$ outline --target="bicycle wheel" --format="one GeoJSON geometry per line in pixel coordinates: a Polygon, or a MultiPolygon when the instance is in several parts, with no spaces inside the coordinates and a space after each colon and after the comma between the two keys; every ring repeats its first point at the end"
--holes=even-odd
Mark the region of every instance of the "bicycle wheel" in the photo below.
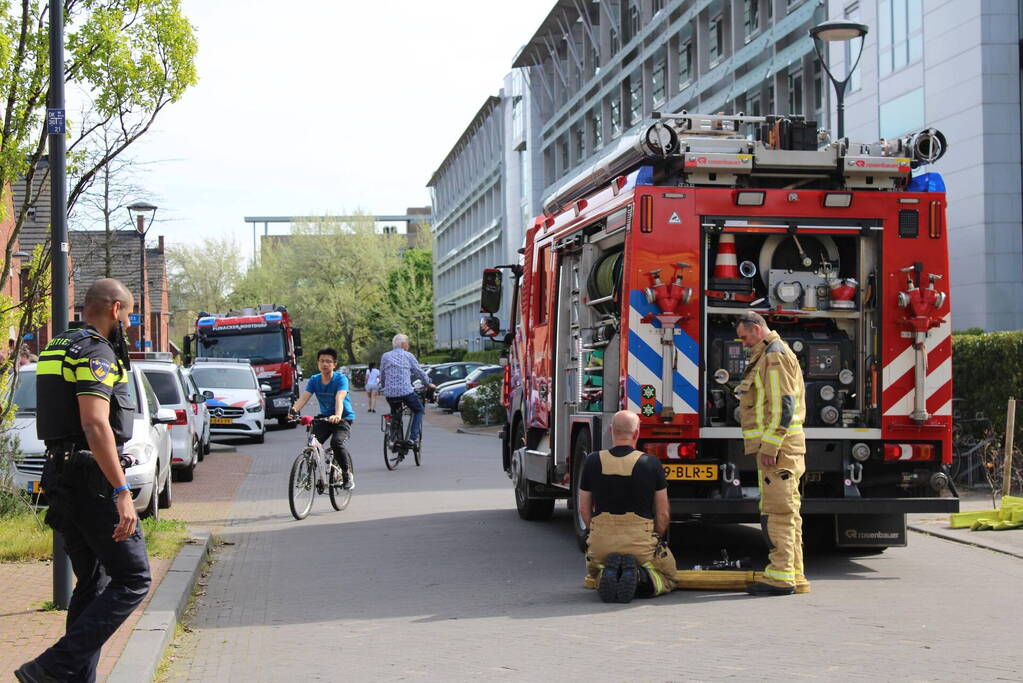
{"type": "Polygon", "coordinates": [[[352,495],[352,491],[343,487],[343,474],[341,468],[331,459],[329,470],[329,496],[332,505],[336,511],[341,511],[347,508],[350,502],[352,495]]]}
{"type": "MultiPolygon", "coordinates": [[[[389,429],[385,434],[383,447],[385,464],[388,470],[393,471],[397,467],[401,460],[400,451],[395,451],[391,449],[390,444],[392,434],[389,429]]],[[[401,433],[400,428],[397,433],[401,433]]]]}
{"type": "Polygon", "coordinates": [[[304,519],[310,512],[316,492],[315,487],[315,462],[309,453],[302,453],[296,459],[291,469],[289,481],[289,503],[293,516],[298,520],[304,519]]]}
{"type": "Polygon", "coordinates": [[[414,458],[416,466],[421,466],[422,444],[422,431],[421,431],[417,441],[416,446],[414,450],[414,458]]]}

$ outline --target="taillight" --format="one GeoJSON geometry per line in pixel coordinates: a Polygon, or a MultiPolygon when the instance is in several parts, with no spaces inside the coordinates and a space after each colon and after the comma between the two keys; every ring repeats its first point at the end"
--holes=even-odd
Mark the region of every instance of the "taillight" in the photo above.
{"type": "Polygon", "coordinates": [[[640,206],[639,219],[640,231],[644,233],[648,233],[652,232],[653,226],[653,197],[650,195],[642,195],[639,201],[640,206]]]}
{"type": "Polygon", "coordinates": [[[935,459],[935,447],[930,444],[910,444],[886,443],[884,446],[884,459],[886,462],[899,461],[926,461],[935,459]]]}
{"type": "Polygon", "coordinates": [[[185,409],[176,409],[175,412],[176,420],[172,423],[170,423],[171,426],[178,425],[187,425],[187,415],[185,409]]]}
{"type": "Polygon", "coordinates": [[[931,201],[929,209],[929,237],[936,239],[942,237],[942,223],[944,218],[944,214],[941,207],[941,203],[937,201],[931,201]]]}
{"type": "Polygon", "coordinates": [[[697,455],[697,447],[695,442],[649,442],[641,445],[640,450],[641,450],[660,459],[695,459],[697,455]]]}
{"type": "Polygon", "coordinates": [[[471,382],[467,382],[466,385],[467,389],[471,389],[474,388],[479,385],[479,382],[473,381],[471,382]]]}

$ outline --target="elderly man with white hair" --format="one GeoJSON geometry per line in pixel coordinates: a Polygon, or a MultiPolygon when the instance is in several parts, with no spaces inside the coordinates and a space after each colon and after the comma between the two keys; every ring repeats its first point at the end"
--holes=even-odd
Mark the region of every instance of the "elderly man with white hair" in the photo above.
{"type": "Polygon", "coordinates": [[[416,357],[408,351],[409,339],[405,334],[396,334],[392,340],[392,350],[383,354],[380,362],[381,384],[383,394],[391,408],[392,424],[396,424],[403,405],[407,405],[413,412],[412,422],[409,434],[409,441],[399,444],[399,448],[408,449],[417,449],[424,413],[424,406],[412,386],[412,377],[415,376],[430,388],[434,388],[427,374],[422,370],[416,357]]]}

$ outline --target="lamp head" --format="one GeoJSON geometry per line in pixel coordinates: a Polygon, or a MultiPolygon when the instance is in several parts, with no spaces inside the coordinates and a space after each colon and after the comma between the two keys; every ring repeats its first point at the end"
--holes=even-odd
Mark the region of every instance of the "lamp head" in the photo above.
{"type": "Polygon", "coordinates": [[[812,38],[828,42],[839,42],[848,41],[857,38],[862,38],[866,36],[869,30],[867,25],[856,22],[844,20],[834,20],[824,22],[810,29],[809,33],[812,38]]]}

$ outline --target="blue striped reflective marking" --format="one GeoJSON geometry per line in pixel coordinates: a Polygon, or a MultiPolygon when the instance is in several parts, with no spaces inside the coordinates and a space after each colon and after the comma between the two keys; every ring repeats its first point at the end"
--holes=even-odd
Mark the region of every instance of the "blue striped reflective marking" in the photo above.
{"type": "MultiPolygon", "coordinates": [[[[641,338],[639,334],[630,331],[628,343],[629,353],[632,355],[656,376],[660,377],[662,361],[662,357],[641,338]]],[[[698,401],[698,390],[677,372],[673,372],[673,391],[695,411],[698,401]]]]}
{"type": "MultiPolygon", "coordinates": [[[[675,346],[691,361],[699,367],[699,351],[697,342],[683,330],[679,330],[674,336],[675,346]]],[[[648,302],[643,290],[633,289],[630,295],[630,305],[642,317],[648,315],[658,315],[660,312],[657,306],[648,302]]],[[[661,323],[655,319],[650,322],[657,329],[661,329],[661,323]]]]}

